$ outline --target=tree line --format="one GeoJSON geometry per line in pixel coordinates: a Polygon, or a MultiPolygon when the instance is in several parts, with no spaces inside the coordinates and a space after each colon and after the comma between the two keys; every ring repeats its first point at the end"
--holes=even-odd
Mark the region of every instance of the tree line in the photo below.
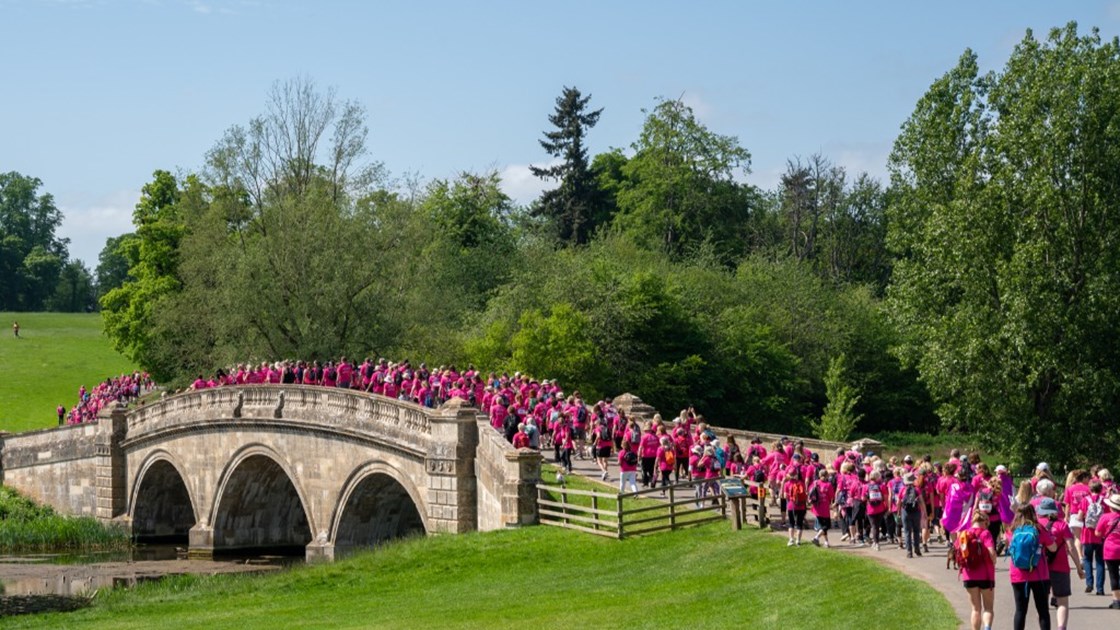
{"type": "Polygon", "coordinates": [[[368,154],[364,110],[304,80],[276,84],[261,116],[230,129],[206,156],[204,169],[181,176],[157,170],[135,209],[135,232],[106,244],[118,283],[100,298],[106,330],[120,349],[164,381],[175,382],[229,363],[265,359],[380,355],[439,364],[467,364],[554,377],[592,399],[631,390],[665,412],[692,404],[720,424],[786,432],[962,431],[1019,463],[1040,457],[1055,462],[1110,461],[1120,443],[1118,428],[1117,256],[1120,108],[1118,44],[1069,25],[1038,41],[1029,31],[1002,70],[981,74],[971,50],[922,96],[894,144],[887,183],[834,165],[823,154],[791,159],[774,191],[746,184],[752,155],[737,139],[708,129],[681,100],[656,99],[632,145],[590,155],[587,144],[604,112],[574,86],[562,89],[540,140],[543,165],[532,170],[551,187],[525,208],[502,193],[496,172],[471,172],[426,182],[392,175],[368,154]]]}

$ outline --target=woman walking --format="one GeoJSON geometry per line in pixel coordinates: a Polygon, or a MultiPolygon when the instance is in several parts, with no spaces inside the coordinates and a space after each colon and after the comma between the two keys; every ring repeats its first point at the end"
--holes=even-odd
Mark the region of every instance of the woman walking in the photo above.
{"type": "Polygon", "coordinates": [[[1102,515],[1096,526],[1096,533],[1103,541],[1103,554],[1106,567],[1109,575],[1113,598],[1108,608],[1115,609],[1120,609],[1120,494],[1111,494],[1103,501],[1109,509],[1109,513],[1102,515]]]}
{"type": "Polygon", "coordinates": [[[1049,531],[1039,525],[1034,507],[1029,504],[1020,506],[1007,536],[1011,560],[1009,572],[1015,606],[1013,625],[1014,630],[1024,630],[1028,605],[1033,594],[1040,630],[1051,630],[1048,598],[1050,583],[1049,569],[1043,549],[1053,552],[1057,550],[1057,545],[1049,531]]]}
{"type": "Polygon", "coordinates": [[[978,510],[973,512],[970,528],[959,535],[958,545],[963,543],[965,549],[963,555],[966,560],[960,564],[959,575],[969,596],[971,608],[970,625],[972,630],[991,630],[994,614],[995,561],[996,557],[995,543],[989,530],[989,514],[978,510]]]}

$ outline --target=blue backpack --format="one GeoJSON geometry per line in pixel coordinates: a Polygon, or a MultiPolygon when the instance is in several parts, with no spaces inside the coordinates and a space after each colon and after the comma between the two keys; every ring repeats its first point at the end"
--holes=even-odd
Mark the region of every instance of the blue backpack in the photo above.
{"type": "Polygon", "coordinates": [[[1022,525],[1014,530],[1009,549],[1012,565],[1023,571],[1032,571],[1038,566],[1040,559],[1040,545],[1038,529],[1032,525],[1022,525]]]}

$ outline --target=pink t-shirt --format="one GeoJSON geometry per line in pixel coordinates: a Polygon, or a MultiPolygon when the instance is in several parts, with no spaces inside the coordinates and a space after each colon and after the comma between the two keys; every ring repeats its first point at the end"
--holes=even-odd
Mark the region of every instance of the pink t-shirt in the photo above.
{"type": "Polygon", "coordinates": [[[672,471],[675,465],[675,451],[671,445],[667,447],[658,447],[656,454],[656,458],[658,465],[658,469],[661,471],[672,471]],[[674,458],[674,463],[670,463],[667,459],[667,453],[672,453],[674,458]]]}
{"type": "MultiPolygon", "coordinates": [[[[1009,571],[1011,584],[1049,580],[1049,570],[1044,550],[1055,542],[1054,538],[1046,527],[1039,527],[1039,542],[1042,547],[1038,564],[1034,569],[1029,572],[1018,568],[1013,563],[1009,563],[1009,571]]],[[[1006,540],[1010,544],[1015,531],[1009,528],[1006,533],[1006,540]]]]}
{"type": "Polygon", "coordinates": [[[818,480],[809,488],[816,487],[818,496],[816,502],[811,505],[811,511],[815,517],[830,517],[830,507],[835,494],[835,490],[832,483],[825,480],[818,480]]]}
{"type": "Polygon", "coordinates": [[[973,526],[969,529],[981,542],[986,550],[992,550],[983,556],[982,562],[970,569],[962,567],[960,571],[960,576],[962,580],[976,580],[995,581],[995,566],[992,558],[992,554],[995,550],[995,546],[994,541],[990,533],[987,529],[973,526]]]}
{"type": "Polygon", "coordinates": [[[641,434],[639,453],[642,458],[655,458],[660,445],[659,437],[654,433],[650,431],[646,431],[641,434]]]}
{"type": "Polygon", "coordinates": [[[863,488],[863,499],[867,507],[867,515],[876,515],[885,513],[888,509],[889,505],[889,490],[887,484],[881,481],[869,481],[863,488]]]}
{"type": "Polygon", "coordinates": [[[1053,537],[1055,542],[1058,546],[1053,562],[1050,563],[1049,570],[1056,573],[1070,573],[1070,567],[1067,547],[1068,541],[1072,541],[1074,537],[1067,523],[1056,518],[1052,519],[1045,517],[1040,517],[1039,521],[1044,527],[1048,529],[1053,537]]]}
{"type": "MultiPolygon", "coordinates": [[[[1100,503],[1102,511],[1099,517],[1103,517],[1109,510],[1108,506],[1103,505],[1103,496],[1090,494],[1083,497],[1076,509],[1076,510],[1083,524],[1085,522],[1090,502],[1100,503]]],[[[1086,525],[1082,528],[1081,532],[1080,539],[1083,544],[1100,544],[1104,541],[1097,534],[1095,529],[1086,525]]]]}
{"type": "Polygon", "coordinates": [[[1110,511],[1102,515],[1096,527],[1096,534],[1104,540],[1103,555],[1104,559],[1113,561],[1120,560],[1120,513],[1110,511]]]}
{"type": "Polygon", "coordinates": [[[807,490],[802,480],[789,480],[784,483],[782,489],[782,496],[787,499],[787,510],[805,510],[807,507],[807,490]],[[796,492],[796,485],[801,485],[801,493],[796,492]]]}
{"type": "Polygon", "coordinates": [[[624,449],[618,453],[618,464],[621,472],[635,472],[638,467],[638,463],[628,464],[626,460],[626,449],[624,449]]]}

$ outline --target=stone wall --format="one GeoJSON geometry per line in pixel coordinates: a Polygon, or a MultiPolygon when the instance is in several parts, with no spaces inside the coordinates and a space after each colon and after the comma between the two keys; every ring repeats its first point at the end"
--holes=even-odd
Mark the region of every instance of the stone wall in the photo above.
{"type": "Polygon", "coordinates": [[[538,520],[536,486],[540,479],[542,457],[539,452],[526,449],[515,450],[485,419],[478,420],[478,449],[475,459],[478,505],[478,531],[485,531],[536,524],[538,520]]]}
{"type": "Polygon", "coordinates": [[[17,434],[7,434],[0,445],[0,466],[3,483],[36,501],[48,505],[63,514],[86,516],[95,516],[97,504],[98,424],[84,424],[17,434]]]}

